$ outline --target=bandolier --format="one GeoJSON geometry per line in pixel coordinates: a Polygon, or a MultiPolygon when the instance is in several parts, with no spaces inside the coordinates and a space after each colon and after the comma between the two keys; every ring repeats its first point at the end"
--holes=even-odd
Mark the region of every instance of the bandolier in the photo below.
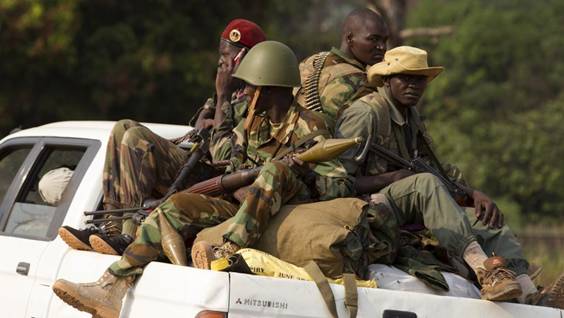
{"type": "Polygon", "coordinates": [[[342,106],[354,96],[357,90],[364,86],[366,80],[365,67],[359,62],[347,56],[337,48],[333,48],[328,52],[321,52],[313,55],[300,63],[300,70],[302,86],[296,93],[296,98],[299,104],[305,108],[316,111],[319,111],[326,115],[330,128],[334,125],[338,111],[342,106]]]}

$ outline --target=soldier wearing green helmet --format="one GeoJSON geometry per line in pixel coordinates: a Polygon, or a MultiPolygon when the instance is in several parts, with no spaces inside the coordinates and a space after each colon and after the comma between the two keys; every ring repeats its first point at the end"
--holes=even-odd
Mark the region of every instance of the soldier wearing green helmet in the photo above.
{"type": "MultiPolygon", "coordinates": [[[[293,100],[292,88],[300,85],[297,59],[290,48],[279,42],[268,41],[258,44],[249,51],[233,76],[246,82],[245,93],[252,97],[247,118],[234,129],[232,157],[229,170],[233,171],[242,168],[263,166],[255,182],[246,189],[239,191],[245,194],[240,206],[229,200],[184,191],[174,195],[157,207],[140,226],[137,237],[125,250],[121,258],[112,264],[96,283],[79,284],[62,279],[57,280],[53,286],[54,292],[65,301],[84,311],[95,313],[100,317],[118,317],[121,306],[121,300],[138,276],[142,274],[144,266],[165,255],[174,263],[186,265],[186,260],[174,259],[167,248],[166,240],[172,236],[185,240],[195,231],[216,225],[235,215],[235,222],[225,235],[225,244],[217,250],[222,252],[221,256],[234,252],[240,247],[248,246],[257,240],[273,215],[286,203],[315,199],[324,200],[351,195],[353,181],[349,178],[343,166],[336,160],[306,165],[291,156],[299,148],[306,148],[314,143],[330,137],[325,123],[319,114],[299,107],[293,100]]],[[[203,241],[199,246],[193,246],[193,261],[197,267],[209,267],[209,261],[216,256],[203,241]]],[[[185,249],[178,249],[179,254],[185,254],[185,249]]]]}
{"type": "Polygon", "coordinates": [[[311,164],[304,164],[290,155],[298,149],[305,149],[315,143],[330,137],[327,125],[320,114],[302,108],[294,100],[291,89],[300,85],[300,79],[297,59],[291,49],[280,42],[266,41],[251,49],[233,76],[246,82],[245,92],[252,97],[247,118],[234,129],[234,142],[230,169],[250,168],[263,165],[256,180],[245,192],[244,199],[236,213],[233,223],[223,236],[225,242],[221,247],[214,248],[205,242],[198,242],[192,249],[192,258],[195,266],[201,268],[209,268],[212,261],[218,258],[230,256],[240,248],[249,246],[258,240],[272,217],[284,204],[313,200],[325,200],[352,195],[352,181],[338,160],[311,164]],[[270,159],[282,159],[274,162],[270,159]]]}

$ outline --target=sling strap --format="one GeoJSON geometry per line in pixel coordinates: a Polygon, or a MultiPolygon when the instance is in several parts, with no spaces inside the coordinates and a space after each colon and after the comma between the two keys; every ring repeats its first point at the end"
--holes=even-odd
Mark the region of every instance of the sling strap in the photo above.
{"type": "Polygon", "coordinates": [[[337,310],[333,293],[327,280],[316,263],[311,260],[304,268],[314,281],[317,286],[326,305],[333,318],[338,318],[337,310]]]}
{"type": "MultiPolygon", "coordinates": [[[[314,281],[330,313],[333,318],[338,318],[337,310],[334,295],[328,282],[327,279],[323,274],[319,267],[314,261],[310,261],[304,268],[307,273],[314,281]]],[[[356,282],[356,274],[344,273],[343,278],[345,290],[345,307],[348,309],[350,318],[356,318],[358,311],[358,294],[356,282]]]]}

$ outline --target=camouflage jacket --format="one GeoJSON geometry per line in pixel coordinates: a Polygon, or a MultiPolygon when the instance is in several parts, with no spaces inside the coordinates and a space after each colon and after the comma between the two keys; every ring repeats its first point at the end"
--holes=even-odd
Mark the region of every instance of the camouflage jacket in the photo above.
{"type": "MultiPolygon", "coordinates": [[[[323,113],[327,115],[330,128],[334,125],[338,111],[343,105],[353,97],[357,90],[363,86],[366,82],[365,66],[354,59],[347,56],[337,48],[332,48],[323,66],[320,76],[318,90],[323,113]]],[[[311,56],[300,63],[301,82],[303,86],[308,77],[315,71],[313,64],[316,58],[321,54],[327,53],[325,51],[311,56]]],[[[304,87],[298,91],[296,97],[299,104],[305,107],[305,94],[304,87]]]]}
{"type": "MultiPolygon", "coordinates": [[[[425,159],[432,165],[436,166],[438,163],[433,160],[434,154],[432,148],[432,142],[415,106],[409,108],[406,114],[402,114],[391,100],[389,90],[380,86],[374,91],[354,101],[351,106],[345,106],[339,114],[336,126],[336,137],[341,138],[348,138],[358,136],[363,136],[371,144],[375,143],[383,146],[402,157],[409,160],[417,156],[425,159]]],[[[341,159],[348,173],[355,176],[366,175],[375,175],[399,169],[400,168],[378,157],[376,153],[368,146],[368,151],[364,152],[365,144],[342,154],[341,159]],[[365,155],[360,158],[354,157],[361,154],[365,155]]],[[[443,167],[450,178],[456,181],[463,182],[463,177],[459,169],[446,163],[443,167]]]]}
{"type": "MultiPolygon", "coordinates": [[[[302,140],[309,140],[300,147],[306,148],[317,142],[331,137],[324,120],[318,113],[307,110],[294,103],[288,111],[284,119],[279,125],[273,126],[266,114],[257,115],[252,122],[248,131],[244,130],[244,122],[240,122],[234,131],[230,171],[234,171],[243,168],[251,168],[259,166],[270,160],[281,156],[285,153],[294,151],[302,140]],[[311,139],[308,136],[315,132],[320,133],[311,139]]],[[[353,178],[347,175],[346,171],[338,159],[319,163],[310,163],[309,167],[314,174],[314,181],[316,189],[322,200],[353,195],[353,178]]]]}

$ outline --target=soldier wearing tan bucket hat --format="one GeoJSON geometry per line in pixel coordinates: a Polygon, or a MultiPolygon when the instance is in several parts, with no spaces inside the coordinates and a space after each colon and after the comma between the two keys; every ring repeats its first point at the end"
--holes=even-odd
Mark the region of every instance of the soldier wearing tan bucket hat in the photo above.
{"type": "Polygon", "coordinates": [[[418,75],[427,77],[427,83],[431,81],[445,69],[440,66],[428,67],[428,61],[427,52],[418,48],[407,46],[400,46],[386,52],[383,61],[370,67],[368,71],[368,81],[374,85],[380,86],[383,84],[382,77],[398,74],[418,75]]]}
{"type": "MultiPolygon", "coordinates": [[[[368,79],[372,87],[366,90],[362,96],[338,114],[336,129],[336,137],[341,138],[364,136],[368,142],[340,156],[348,173],[356,178],[355,186],[358,194],[370,194],[374,201],[387,204],[394,213],[400,225],[420,224],[425,226],[449,252],[450,256],[467,265],[474,271],[482,288],[482,298],[495,301],[506,301],[518,298],[520,302],[558,307],[564,306],[564,276],[546,292],[539,293],[527,273],[529,266],[523,255],[521,247],[508,227],[503,224],[503,216],[493,201],[482,192],[463,186],[469,197],[462,205],[475,208],[467,211],[455,201],[444,185],[435,175],[428,173],[417,173],[397,167],[394,163],[385,161],[377,155],[372,145],[377,144],[408,160],[420,157],[439,170],[443,168],[431,149],[430,140],[416,107],[428,84],[444,70],[441,66],[429,66],[427,52],[414,47],[402,46],[387,51],[382,62],[375,64],[368,69],[368,79]],[[487,243],[480,245],[478,241],[487,243]],[[482,222],[473,224],[477,220],[482,222]]],[[[450,167],[444,172],[448,177],[461,184],[465,184],[459,170],[450,167]]]]}

